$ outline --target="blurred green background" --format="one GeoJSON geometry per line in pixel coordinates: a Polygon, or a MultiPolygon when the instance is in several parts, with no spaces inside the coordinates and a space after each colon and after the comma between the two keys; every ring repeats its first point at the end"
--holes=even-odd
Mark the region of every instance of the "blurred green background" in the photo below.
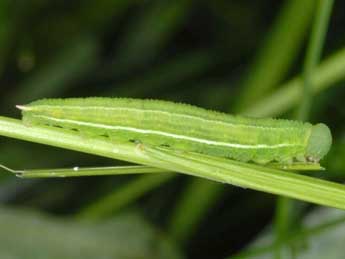
{"type": "MultiPolygon", "coordinates": [[[[0,0],[0,115],[20,118],[20,113],[14,107],[40,98],[51,97],[76,97],[93,96],[154,98],[188,103],[212,109],[255,116],[273,116],[327,123],[335,136],[331,152],[323,163],[327,170],[314,176],[341,182],[345,181],[345,110],[342,103],[345,97],[345,1],[335,1],[330,13],[326,37],[317,41],[322,51],[309,72],[310,90],[303,89],[303,79],[308,78],[307,60],[313,29],[323,8],[322,1],[307,0],[273,1],[226,1],[158,0],[152,1],[122,0],[46,1],[40,0],[20,1],[0,0]],[[307,103],[307,115],[297,117],[303,103],[307,103]]],[[[271,195],[181,175],[115,176],[41,180],[25,180],[3,173],[0,177],[0,258],[208,258],[344,258],[345,212],[289,200],[271,195]]],[[[30,168],[119,165],[124,163],[94,156],[0,137],[1,162],[15,169],[30,168]]]]}

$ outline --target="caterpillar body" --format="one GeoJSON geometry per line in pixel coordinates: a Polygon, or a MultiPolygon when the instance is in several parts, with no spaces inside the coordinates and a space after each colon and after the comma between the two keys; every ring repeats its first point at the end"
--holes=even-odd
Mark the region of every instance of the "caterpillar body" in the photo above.
{"type": "Polygon", "coordinates": [[[81,132],[89,133],[95,136],[107,136],[113,140],[136,141],[153,146],[163,146],[170,149],[201,153],[216,156],[225,157],[245,162],[249,161],[260,164],[275,162],[286,164],[298,162],[317,162],[327,154],[330,148],[332,140],[329,128],[324,124],[320,123],[315,125],[296,121],[266,118],[252,118],[227,114],[208,110],[190,105],[157,100],[132,99],[128,98],[108,98],[91,97],[87,98],[49,99],[38,100],[27,105],[17,107],[22,110],[24,123],[37,124],[43,124],[77,130],[81,132]]]}

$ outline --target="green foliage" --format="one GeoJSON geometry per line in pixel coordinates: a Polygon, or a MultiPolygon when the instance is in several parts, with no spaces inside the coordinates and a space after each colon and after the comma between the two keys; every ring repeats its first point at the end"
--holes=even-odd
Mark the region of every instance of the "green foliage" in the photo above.
{"type": "MultiPolygon", "coordinates": [[[[326,0],[246,1],[192,1],[188,0],[118,1],[11,1],[5,0],[0,2],[0,116],[1,135],[62,147],[61,149],[0,136],[1,163],[16,169],[37,168],[112,167],[100,177],[100,171],[85,169],[78,172],[95,177],[53,179],[50,170],[25,170],[25,177],[44,176],[50,179],[22,179],[2,172],[0,180],[0,201],[8,206],[30,208],[33,213],[26,210],[2,208],[0,215],[1,229],[0,258],[8,256],[43,258],[111,257],[116,258],[181,258],[161,237],[161,232],[178,242],[187,258],[215,259],[226,258],[341,258],[343,254],[344,216],[342,212],[306,202],[291,200],[272,193],[330,206],[344,207],[344,127],[345,42],[343,35],[345,19],[343,1],[326,0]],[[80,97],[85,96],[133,97],[163,99],[194,104],[202,107],[253,116],[299,118],[313,123],[323,122],[330,127],[334,139],[331,151],[322,164],[324,171],[303,175],[288,173],[273,169],[213,160],[209,158],[165,153],[160,150],[139,150],[127,143],[118,143],[117,148],[102,139],[89,140],[87,136],[45,127],[23,127],[20,121],[8,118],[20,116],[13,106],[41,98],[80,97]],[[154,166],[146,167],[124,168],[124,163],[113,158],[154,166]],[[125,248],[124,243],[138,248],[125,255],[115,254],[125,248]],[[141,219],[141,215],[150,220],[159,232],[153,230],[141,219]],[[166,172],[179,171],[199,177],[190,177],[166,172]],[[122,212],[129,207],[137,208],[131,215],[122,212]],[[249,189],[244,189],[214,181],[233,183],[249,189]],[[55,217],[43,216],[38,211],[49,211],[55,217]],[[133,232],[126,231],[133,226],[133,232]],[[133,173],[146,173],[139,176],[133,173]]],[[[65,170],[57,172],[70,176],[78,171],[65,170]]]]}
{"type": "Polygon", "coordinates": [[[110,220],[96,223],[80,222],[67,218],[57,218],[28,210],[20,209],[10,209],[1,207],[0,212],[0,258],[19,258],[38,259],[49,258],[53,259],[64,258],[69,259],[118,258],[169,259],[178,259],[183,258],[175,248],[165,237],[146,222],[135,213],[124,213],[110,220]]]}
{"type": "Polygon", "coordinates": [[[297,257],[302,259],[321,258],[341,258],[343,254],[343,242],[344,244],[343,234],[345,230],[345,216],[343,211],[321,208],[323,209],[317,209],[306,216],[303,220],[303,227],[278,243],[274,241],[274,233],[271,229],[267,229],[261,233],[255,241],[243,252],[227,258],[228,259],[234,258],[239,259],[252,258],[263,259],[274,258],[274,252],[276,248],[282,250],[282,258],[290,258],[294,254],[299,256],[297,257]]]}

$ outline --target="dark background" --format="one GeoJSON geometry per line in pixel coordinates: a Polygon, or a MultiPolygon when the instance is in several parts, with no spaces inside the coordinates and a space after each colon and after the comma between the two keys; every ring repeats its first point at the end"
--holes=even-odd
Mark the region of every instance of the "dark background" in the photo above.
{"type": "MultiPolygon", "coordinates": [[[[235,113],[255,104],[256,98],[269,95],[290,79],[302,73],[306,50],[313,21],[314,10],[309,1],[215,1],[169,0],[141,1],[136,0],[98,1],[13,1],[1,0],[0,5],[0,115],[19,118],[21,114],[13,106],[46,97],[77,97],[96,96],[154,98],[188,103],[208,108],[235,113]],[[245,90],[249,80],[259,68],[276,77],[266,91],[254,92],[253,99],[244,101],[245,90]],[[296,11],[289,14],[287,26],[279,24],[280,15],[288,5],[295,5],[296,11]],[[282,58],[276,53],[288,53],[285,69],[278,70],[270,61],[282,58]],[[294,35],[295,22],[303,16],[306,20],[297,25],[302,32],[289,43],[290,36],[294,35]],[[268,44],[274,33],[283,34],[281,40],[274,41],[272,46],[268,44]],[[276,48],[277,52],[270,56],[265,48],[276,48]]],[[[115,209],[109,203],[107,212],[97,217],[96,222],[110,219],[128,211],[133,211],[172,241],[187,258],[222,258],[241,251],[256,238],[262,230],[274,223],[277,197],[273,195],[209,182],[181,175],[170,180],[147,189],[134,199],[115,209]],[[180,234],[172,227],[178,206],[187,197],[194,197],[184,211],[186,234],[180,234]]],[[[22,180],[5,173],[1,175],[0,200],[5,207],[22,208],[43,212],[60,219],[74,217],[86,208],[138,179],[137,176],[114,176],[40,180],[22,180]]],[[[14,168],[37,168],[87,166],[119,165],[125,163],[70,151],[0,137],[0,162],[14,168]]],[[[313,98],[313,103],[309,118],[311,122],[323,121],[329,125],[334,136],[334,147],[324,163],[328,167],[327,175],[318,175],[339,182],[344,180],[343,141],[345,111],[343,107],[345,70],[344,76],[313,98]]],[[[321,60],[345,48],[344,17],[345,1],[335,1],[321,60]]],[[[309,204],[299,203],[299,219],[318,208],[309,204]]],[[[293,118],[297,105],[279,117],[293,118]]],[[[297,229],[300,223],[295,223],[292,228],[297,229]]],[[[93,219],[92,214],[83,217],[93,219]]],[[[34,244],[32,250],[38,249],[34,244]]]]}

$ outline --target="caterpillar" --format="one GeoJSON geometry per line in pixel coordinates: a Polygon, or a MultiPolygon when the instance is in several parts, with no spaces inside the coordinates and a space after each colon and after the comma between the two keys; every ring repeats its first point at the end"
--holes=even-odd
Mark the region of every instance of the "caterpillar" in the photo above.
{"type": "Polygon", "coordinates": [[[161,146],[169,149],[201,153],[213,156],[224,157],[244,162],[251,162],[259,164],[264,164],[275,162],[283,164],[302,163],[316,163],[326,155],[331,147],[332,139],[331,133],[328,127],[322,123],[314,125],[297,121],[267,118],[254,118],[232,115],[197,107],[191,105],[158,100],[154,100],[123,98],[111,98],[89,97],[87,98],[45,99],[35,101],[26,105],[17,106],[22,112],[24,123],[35,124],[42,124],[76,130],[94,136],[106,136],[111,140],[132,141],[154,146],[161,146]]]}

